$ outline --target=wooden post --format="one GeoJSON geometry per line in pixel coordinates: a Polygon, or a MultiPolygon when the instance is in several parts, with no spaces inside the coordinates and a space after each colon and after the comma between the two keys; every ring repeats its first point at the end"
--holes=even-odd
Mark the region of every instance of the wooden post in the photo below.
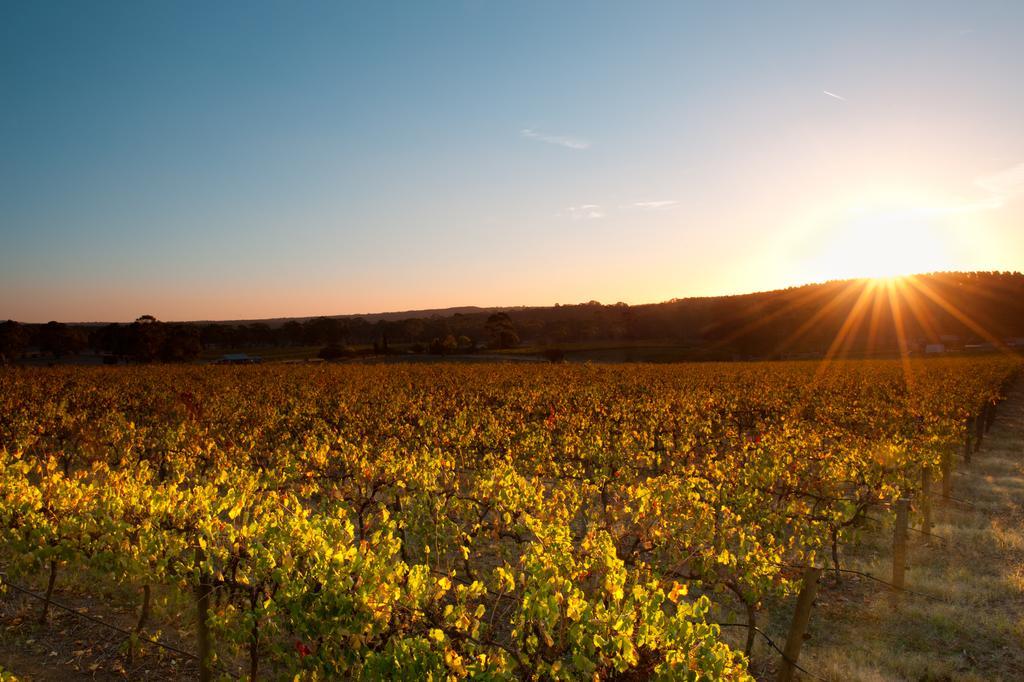
{"type": "Polygon", "coordinates": [[[151,588],[148,583],[143,586],[143,601],[141,606],[139,618],[136,624],[133,634],[129,640],[129,646],[127,656],[129,664],[134,663],[135,650],[139,639],[149,617],[151,596],[151,588]]]}
{"type": "Polygon", "coordinates": [[[973,451],[972,439],[973,423],[973,418],[968,418],[966,421],[966,429],[963,453],[965,463],[969,465],[971,462],[971,454],[973,451]]]}
{"type": "Polygon", "coordinates": [[[942,496],[947,499],[950,497],[951,487],[951,470],[950,454],[947,450],[942,453],[941,462],[942,490],[942,496]]]}
{"type": "Polygon", "coordinates": [[[194,593],[196,609],[199,676],[200,682],[210,682],[212,678],[210,637],[209,628],[209,615],[210,599],[213,589],[212,583],[202,564],[205,559],[204,553],[199,547],[195,547],[194,554],[194,566],[199,572],[199,580],[194,586],[194,593]]]}
{"type": "Polygon", "coordinates": [[[796,607],[784,650],[782,664],[777,678],[778,682],[792,682],[796,671],[795,666],[797,662],[816,595],[818,583],[822,569],[811,567],[804,570],[802,587],[799,594],[796,607]]]}
{"type": "Polygon", "coordinates": [[[203,576],[195,587],[195,594],[197,613],[197,638],[199,663],[199,682],[208,682],[212,681],[211,656],[209,628],[209,608],[212,585],[207,577],[203,576]]]}
{"type": "Polygon", "coordinates": [[[922,467],[922,474],[921,508],[922,518],[922,531],[925,533],[930,533],[932,528],[930,491],[931,485],[931,475],[928,467],[922,467]]]}
{"type": "Polygon", "coordinates": [[[47,586],[43,602],[43,606],[39,621],[40,624],[46,624],[48,613],[55,584],[58,562],[52,558],[49,563],[49,574],[47,586]]]}
{"type": "Polygon", "coordinates": [[[250,682],[257,681],[259,657],[259,618],[256,610],[259,603],[260,592],[256,586],[250,587],[250,610],[253,620],[250,632],[249,652],[250,654],[250,669],[249,678],[250,682]]]}
{"type": "Polygon", "coordinates": [[[893,607],[898,604],[899,591],[903,590],[905,579],[905,573],[907,562],[907,541],[909,517],[909,500],[901,497],[896,503],[896,520],[894,532],[892,583],[895,589],[893,596],[893,607]]]}
{"type": "Polygon", "coordinates": [[[747,629],[747,638],[745,644],[744,653],[749,660],[751,656],[757,632],[756,627],[757,623],[756,618],[756,609],[754,603],[749,602],[745,604],[747,613],[748,628],[747,629]]]}

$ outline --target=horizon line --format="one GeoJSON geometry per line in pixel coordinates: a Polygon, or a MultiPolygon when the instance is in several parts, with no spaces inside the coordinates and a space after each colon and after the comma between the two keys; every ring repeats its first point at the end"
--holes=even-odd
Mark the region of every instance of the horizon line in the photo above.
{"type": "MultiPolygon", "coordinates": [[[[195,319],[164,320],[154,315],[160,322],[171,324],[252,324],[280,321],[343,318],[376,317],[408,314],[413,318],[418,313],[440,313],[462,309],[476,309],[480,311],[503,311],[588,305],[597,299],[587,301],[568,303],[557,302],[545,305],[516,304],[512,305],[484,305],[470,304],[423,308],[372,312],[299,315],[283,315],[253,318],[195,319]]],[[[812,286],[820,286],[828,284],[874,280],[878,281],[941,275],[993,273],[1024,274],[1018,270],[939,270],[883,277],[866,276],[831,279],[793,284],[762,290],[715,294],[674,297],[658,301],[627,303],[620,301],[613,303],[598,303],[604,306],[623,304],[629,307],[660,305],[679,301],[737,297],[767,294],[812,286]]],[[[43,325],[55,322],[62,324],[81,326],[104,326],[114,324],[131,324],[134,320],[113,321],[109,320],[77,321],[48,320],[44,321],[29,321],[0,316],[0,322],[14,321],[20,324],[43,325]]]]}

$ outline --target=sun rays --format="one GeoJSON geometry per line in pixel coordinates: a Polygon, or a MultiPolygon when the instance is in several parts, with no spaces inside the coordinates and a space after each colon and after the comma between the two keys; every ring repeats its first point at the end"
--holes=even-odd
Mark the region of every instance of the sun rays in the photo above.
{"type": "MultiPolygon", "coordinates": [[[[1013,353],[1002,340],[998,324],[990,324],[983,309],[967,313],[959,297],[973,285],[952,275],[903,275],[863,278],[825,284],[790,292],[773,304],[760,299],[738,309],[732,317],[734,327],[728,322],[715,347],[741,349],[757,338],[761,353],[775,357],[818,357],[819,363],[815,376],[819,380],[835,362],[851,358],[876,357],[895,357],[900,360],[908,388],[914,384],[914,366],[910,359],[923,353],[928,346],[957,347],[979,340],[1002,352],[1013,353]]],[[[997,293],[993,293],[993,306],[1002,304],[997,293]]]]}
{"type": "MultiPolygon", "coordinates": [[[[885,321],[883,317],[887,309],[907,387],[911,388],[914,382],[913,369],[910,358],[916,351],[917,339],[911,338],[908,317],[913,318],[918,333],[922,334],[926,342],[939,342],[941,338],[929,301],[1000,352],[1013,354],[998,337],[918,276],[902,276],[891,276],[852,281],[840,296],[833,299],[832,303],[848,297],[859,288],[860,292],[824,355],[815,374],[816,379],[822,377],[832,362],[846,358],[853,347],[856,335],[867,320],[868,332],[864,353],[869,356],[888,350],[880,347],[878,336],[879,329],[885,321]]],[[[803,332],[799,328],[793,335],[798,335],[803,332]]]]}

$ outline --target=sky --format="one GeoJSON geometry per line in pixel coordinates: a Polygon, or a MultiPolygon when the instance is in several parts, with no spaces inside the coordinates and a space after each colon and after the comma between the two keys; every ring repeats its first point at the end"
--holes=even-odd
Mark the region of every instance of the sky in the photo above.
{"type": "Polygon", "coordinates": [[[838,278],[946,270],[1024,270],[1024,2],[685,2],[652,3],[412,2],[16,2],[0,1],[0,320],[128,321],[147,313],[164,320],[239,319],[377,312],[468,305],[544,305],[590,301],[640,303],[690,296],[741,293],[838,278]]]}

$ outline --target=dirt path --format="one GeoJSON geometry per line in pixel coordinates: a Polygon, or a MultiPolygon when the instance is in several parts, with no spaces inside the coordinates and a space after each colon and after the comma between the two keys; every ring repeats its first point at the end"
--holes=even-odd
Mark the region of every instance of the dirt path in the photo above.
{"type": "MultiPolygon", "coordinates": [[[[850,580],[841,589],[824,582],[812,619],[812,637],[805,646],[799,662],[810,672],[828,680],[1024,680],[1024,382],[1019,383],[999,408],[997,418],[969,467],[959,461],[950,495],[962,501],[936,505],[934,534],[946,539],[944,543],[912,531],[906,587],[921,595],[902,594],[900,609],[893,610],[886,588],[865,580],[850,580]]],[[[849,566],[887,579],[891,574],[891,526],[883,526],[867,533],[863,543],[846,560],[849,566]]]]}
{"type": "MultiPolygon", "coordinates": [[[[33,599],[27,599],[8,587],[0,597],[0,670],[16,675],[18,680],[26,682],[47,682],[145,680],[197,680],[198,670],[193,660],[151,645],[140,646],[132,664],[126,660],[126,637],[121,633],[57,608],[51,608],[46,625],[37,624],[41,604],[33,599]]],[[[54,600],[81,613],[88,614],[124,629],[132,628],[136,619],[132,608],[115,606],[107,600],[75,590],[55,591],[54,600]]],[[[193,643],[170,628],[164,628],[160,640],[187,650],[192,649],[193,643]]]]}

